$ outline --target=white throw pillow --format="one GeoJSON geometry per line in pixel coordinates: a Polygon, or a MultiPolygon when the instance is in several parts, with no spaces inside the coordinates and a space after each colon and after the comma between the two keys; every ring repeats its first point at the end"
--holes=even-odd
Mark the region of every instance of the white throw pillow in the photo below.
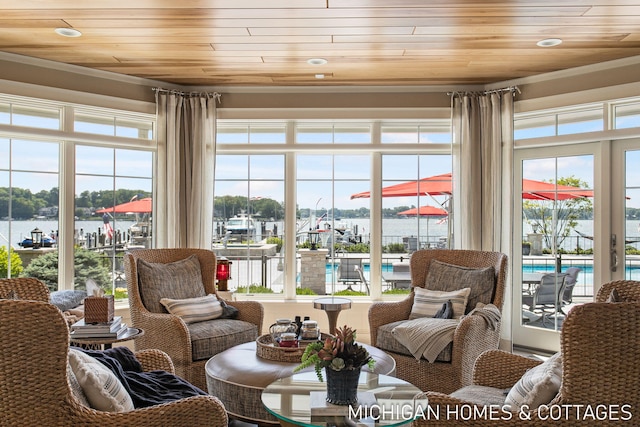
{"type": "Polygon", "coordinates": [[[443,304],[447,302],[447,300],[451,300],[453,308],[453,319],[459,319],[465,312],[467,302],[471,289],[467,288],[449,292],[445,291],[434,291],[417,287],[414,290],[415,294],[412,308],[409,319],[415,319],[421,317],[433,317],[441,309],[443,304]]]}
{"type": "Polygon", "coordinates": [[[171,314],[181,317],[185,323],[189,324],[209,320],[216,319],[222,316],[224,308],[215,295],[210,294],[206,296],[186,299],[175,299],[163,298],[159,301],[167,310],[171,314]]]}
{"type": "Polygon", "coordinates": [[[79,350],[69,349],[69,363],[91,407],[97,410],[112,412],[125,412],[135,410],[133,402],[129,394],[120,381],[113,373],[113,372],[97,360],[79,350]]]}
{"type": "Polygon", "coordinates": [[[527,405],[529,410],[533,410],[544,404],[548,404],[556,396],[560,389],[562,377],[562,362],[560,353],[557,353],[539,365],[528,370],[510,390],[505,400],[505,404],[510,406],[512,411],[517,412],[523,405],[527,405]]]}

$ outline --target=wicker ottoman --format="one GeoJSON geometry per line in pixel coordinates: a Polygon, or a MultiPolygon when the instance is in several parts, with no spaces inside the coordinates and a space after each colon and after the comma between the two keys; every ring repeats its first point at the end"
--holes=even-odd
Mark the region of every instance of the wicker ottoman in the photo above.
{"type": "MultiPolygon", "coordinates": [[[[261,358],[256,355],[256,342],[250,342],[233,347],[214,356],[206,364],[206,375],[209,394],[217,397],[223,402],[230,417],[255,424],[272,426],[279,425],[279,421],[265,410],[261,400],[261,394],[264,388],[277,379],[292,375],[297,363],[279,362],[261,358]]],[[[379,349],[363,344],[376,361],[374,371],[376,373],[395,376],[395,363],[394,359],[379,349]]],[[[313,370],[312,366],[307,370],[313,370]]],[[[366,366],[362,369],[367,370],[366,366]]]]}

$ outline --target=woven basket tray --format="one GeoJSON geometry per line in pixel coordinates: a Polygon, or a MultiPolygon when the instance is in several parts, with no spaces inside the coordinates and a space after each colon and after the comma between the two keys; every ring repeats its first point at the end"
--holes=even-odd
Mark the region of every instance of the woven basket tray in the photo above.
{"type": "MultiPolygon", "coordinates": [[[[256,343],[256,353],[258,357],[274,361],[293,363],[300,363],[302,355],[308,343],[314,341],[299,341],[299,347],[295,348],[279,347],[275,345],[270,334],[266,334],[257,338],[256,343]]],[[[331,336],[321,332],[321,339],[324,340],[331,336]]]]}

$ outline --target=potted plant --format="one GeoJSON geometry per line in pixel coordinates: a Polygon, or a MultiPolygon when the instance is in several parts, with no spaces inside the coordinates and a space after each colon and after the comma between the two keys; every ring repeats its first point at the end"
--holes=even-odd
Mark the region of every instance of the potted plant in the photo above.
{"type": "Polygon", "coordinates": [[[349,405],[357,403],[357,388],[359,375],[362,366],[367,365],[371,371],[376,363],[366,349],[355,342],[356,331],[347,326],[336,329],[336,334],[323,341],[314,342],[307,345],[301,358],[301,363],[293,370],[296,372],[313,365],[319,380],[323,382],[323,367],[327,376],[327,402],[340,405],[349,405]]]}
{"type": "Polygon", "coordinates": [[[529,255],[531,250],[531,242],[527,241],[523,241],[522,244],[522,255],[529,255]]]}

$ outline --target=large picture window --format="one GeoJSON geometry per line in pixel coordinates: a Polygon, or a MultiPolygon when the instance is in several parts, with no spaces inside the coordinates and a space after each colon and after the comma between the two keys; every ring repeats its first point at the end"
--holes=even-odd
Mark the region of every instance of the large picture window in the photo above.
{"type": "Polygon", "coordinates": [[[89,280],[117,298],[127,297],[121,256],[129,247],[152,247],[152,203],[144,203],[145,208],[116,210],[111,208],[137,200],[151,201],[153,185],[154,133],[155,119],[153,115],[51,102],[19,97],[0,96],[0,125],[4,125],[0,134],[0,277],[35,277],[46,283],[51,291],[63,289],[85,289],[89,280]]]}
{"type": "Polygon", "coordinates": [[[218,122],[213,249],[219,257],[226,257],[231,263],[231,277],[226,284],[229,290],[244,293],[273,294],[274,298],[326,295],[345,295],[351,297],[368,297],[375,293],[409,293],[409,287],[386,275],[398,264],[407,265],[412,251],[424,247],[448,246],[450,233],[446,210],[450,193],[430,196],[416,193],[400,198],[385,198],[382,211],[372,209],[371,191],[377,179],[382,187],[403,182],[414,182],[431,174],[449,174],[449,188],[451,167],[449,120],[425,120],[420,122],[363,120],[357,121],[277,121],[250,123],[225,119],[218,122]],[[436,216],[402,212],[418,208],[421,204],[436,204],[441,215],[436,216]],[[382,256],[373,259],[372,248],[382,248],[382,256]]]}

